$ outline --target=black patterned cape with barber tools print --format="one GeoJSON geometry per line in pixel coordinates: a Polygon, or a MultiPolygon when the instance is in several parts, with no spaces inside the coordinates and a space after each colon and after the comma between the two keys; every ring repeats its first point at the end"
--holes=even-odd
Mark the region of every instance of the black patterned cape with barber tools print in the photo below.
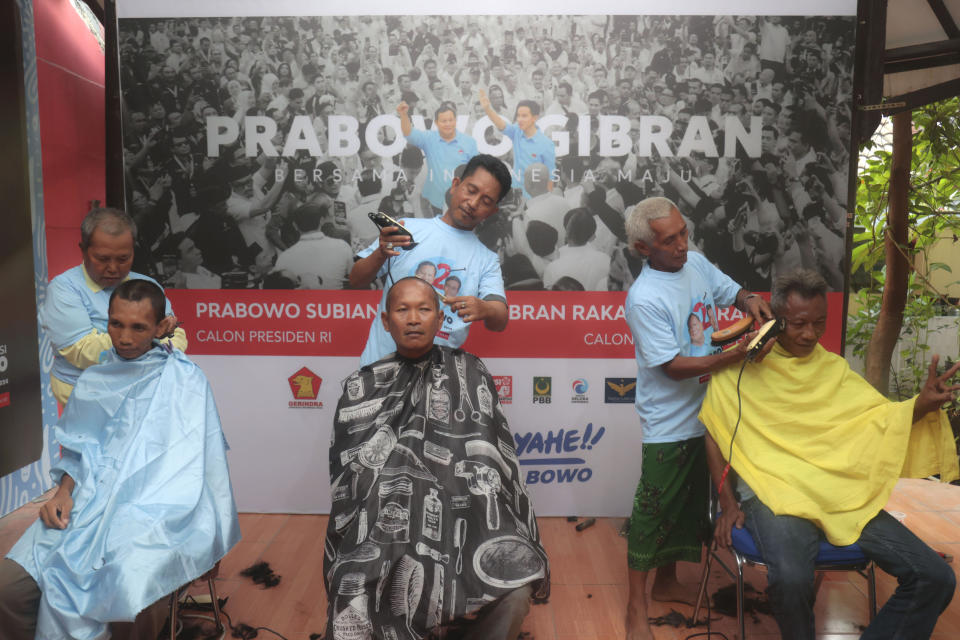
{"type": "Polygon", "coordinates": [[[481,361],[470,353],[438,346],[418,361],[391,356],[355,372],[346,381],[336,414],[330,450],[332,506],[325,544],[324,574],[329,600],[327,639],[350,640],[375,637],[396,640],[419,638],[471,615],[489,603],[523,585],[532,584],[535,599],[545,599],[549,592],[549,569],[530,499],[523,485],[513,439],[499,402],[494,382],[481,361]]]}

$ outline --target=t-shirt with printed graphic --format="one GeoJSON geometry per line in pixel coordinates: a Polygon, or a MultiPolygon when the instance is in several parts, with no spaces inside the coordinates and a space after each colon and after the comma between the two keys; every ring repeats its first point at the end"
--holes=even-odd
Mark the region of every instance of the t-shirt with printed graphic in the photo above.
{"type": "MultiPolygon", "coordinates": [[[[393,283],[407,276],[417,276],[430,282],[438,292],[453,296],[473,296],[486,300],[506,301],[500,265],[497,255],[484,246],[473,232],[457,229],[438,218],[429,219],[403,219],[404,227],[412,233],[416,247],[386,261],[378,273],[378,277],[387,276],[377,316],[372,323],[366,345],[361,357],[361,366],[373,363],[396,350],[396,345],[391,336],[384,330],[379,314],[385,310],[386,295],[393,283]]],[[[434,344],[459,347],[467,338],[471,323],[466,323],[446,305],[440,305],[444,315],[443,323],[434,340],[434,344]]],[[[360,259],[371,255],[379,246],[379,239],[357,254],[360,259]]]]}
{"type": "Polygon", "coordinates": [[[710,336],[716,328],[716,308],[732,305],[741,287],[709,262],[703,255],[690,251],[686,263],[678,272],[666,272],[645,267],[629,290],[624,306],[626,320],[633,334],[637,364],[636,407],[643,429],[643,442],[648,443],[675,442],[701,436],[705,429],[697,418],[710,375],[678,380],[670,379],[660,366],[679,356],[704,356],[718,351],[710,343],[710,336]]]}
{"type": "Polygon", "coordinates": [[[544,164],[547,168],[548,176],[552,176],[556,168],[556,154],[554,142],[538,129],[533,136],[528,137],[518,125],[511,123],[502,130],[502,134],[512,140],[514,165],[513,178],[513,186],[523,188],[524,197],[531,198],[524,185],[524,175],[526,168],[532,164],[539,163],[544,164]]]}

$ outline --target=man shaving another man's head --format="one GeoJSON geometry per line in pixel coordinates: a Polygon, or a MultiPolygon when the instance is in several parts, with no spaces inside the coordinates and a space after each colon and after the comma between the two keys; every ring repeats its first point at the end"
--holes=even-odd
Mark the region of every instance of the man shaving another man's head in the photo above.
{"type": "MultiPolygon", "coordinates": [[[[404,219],[399,222],[413,236],[399,234],[399,227],[390,226],[381,230],[378,240],[360,252],[349,277],[351,286],[358,288],[367,287],[377,278],[385,278],[385,290],[405,276],[418,275],[429,280],[435,287],[446,289],[446,278],[456,277],[459,282],[456,296],[444,298],[444,320],[436,338],[438,344],[458,347],[466,340],[471,324],[481,321],[488,330],[501,331],[507,326],[508,314],[498,256],[484,246],[474,232],[483,222],[497,213],[500,200],[510,191],[511,179],[506,165],[492,156],[481,154],[470,159],[460,177],[452,180],[449,206],[441,217],[430,219],[404,219]]],[[[393,341],[380,322],[375,320],[371,327],[366,347],[361,357],[361,365],[369,364],[396,350],[393,341]]],[[[383,312],[386,295],[386,290],[380,306],[383,312]]]]}
{"type": "Polygon", "coordinates": [[[113,346],[98,365],[87,368],[78,377],[72,395],[53,434],[61,452],[51,471],[59,486],[53,496],[40,508],[40,516],[0,563],[0,627],[5,638],[100,638],[109,635],[117,639],[156,638],[166,617],[169,593],[208,572],[241,537],[226,461],[225,444],[213,398],[205,376],[182,352],[157,342],[165,335],[166,299],[159,285],[144,279],[130,279],[115,286],[108,303],[107,334],[113,346]]]}
{"type": "Polygon", "coordinates": [[[904,402],[891,402],[850,369],[844,359],[819,345],[827,323],[827,282],[817,272],[799,269],[777,278],[772,292],[772,308],[786,326],[763,363],[745,366],[741,379],[736,366],[713,375],[699,416],[707,428],[707,455],[714,482],[720,486],[721,514],[714,534],[721,547],[731,545],[733,527],[748,529],[767,563],[768,596],[783,639],[814,639],[815,629],[813,608],[816,595],[814,561],[821,540],[840,546],[857,543],[866,557],[897,578],[899,586],[865,631],[863,638],[899,637],[928,638],[954,593],[956,576],[938,554],[883,509],[899,477],[926,477],[937,474],[944,483],[958,477],[957,453],[948,420],[940,407],[954,397],[960,386],[948,383],[960,368],[960,362],[939,375],[936,356],[932,357],[926,382],[918,395],[904,402]],[[725,461],[732,470],[723,482],[725,461]]]}
{"type": "MultiPolygon", "coordinates": [[[[80,373],[89,366],[96,364],[113,346],[107,333],[107,309],[111,294],[119,284],[130,279],[143,279],[157,284],[147,276],[131,271],[133,265],[136,229],[133,219],[124,211],[111,208],[97,208],[90,211],[82,222],[80,247],[83,263],[51,279],[40,315],[41,321],[56,351],[51,372],[51,387],[58,402],[65,405],[80,373]]],[[[168,303],[161,323],[164,335],[172,336],[171,344],[181,350],[187,347],[186,333],[177,327],[177,320],[168,303]]]]}

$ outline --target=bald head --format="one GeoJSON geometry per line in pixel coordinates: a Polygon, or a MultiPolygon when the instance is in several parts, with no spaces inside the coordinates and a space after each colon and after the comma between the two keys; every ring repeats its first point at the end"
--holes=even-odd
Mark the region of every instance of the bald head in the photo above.
{"type": "Polygon", "coordinates": [[[405,292],[407,287],[418,287],[427,297],[432,299],[435,308],[439,310],[440,303],[438,294],[432,285],[425,280],[415,276],[407,276],[395,282],[388,291],[385,306],[387,313],[391,309],[394,299],[401,293],[405,292]]]}

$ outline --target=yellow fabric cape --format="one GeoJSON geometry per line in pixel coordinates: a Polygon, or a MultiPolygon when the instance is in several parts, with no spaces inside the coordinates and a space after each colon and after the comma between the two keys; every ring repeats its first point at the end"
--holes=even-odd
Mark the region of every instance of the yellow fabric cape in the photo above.
{"type": "MultiPolygon", "coordinates": [[[[850,369],[844,359],[818,346],[810,356],[796,357],[777,345],[760,364],[748,363],[741,379],[742,418],[734,441],[731,466],[775,514],[801,517],[816,523],[833,545],[847,545],[857,541],[865,524],[884,507],[899,477],[924,477],[938,473],[944,482],[960,477],[956,447],[945,411],[930,412],[915,425],[911,425],[915,398],[900,402],[891,402],[850,369]]],[[[712,376],[700,416],[726,459],[737,418],[737,379],[740,367],[730,367],[712,376]]]]}

